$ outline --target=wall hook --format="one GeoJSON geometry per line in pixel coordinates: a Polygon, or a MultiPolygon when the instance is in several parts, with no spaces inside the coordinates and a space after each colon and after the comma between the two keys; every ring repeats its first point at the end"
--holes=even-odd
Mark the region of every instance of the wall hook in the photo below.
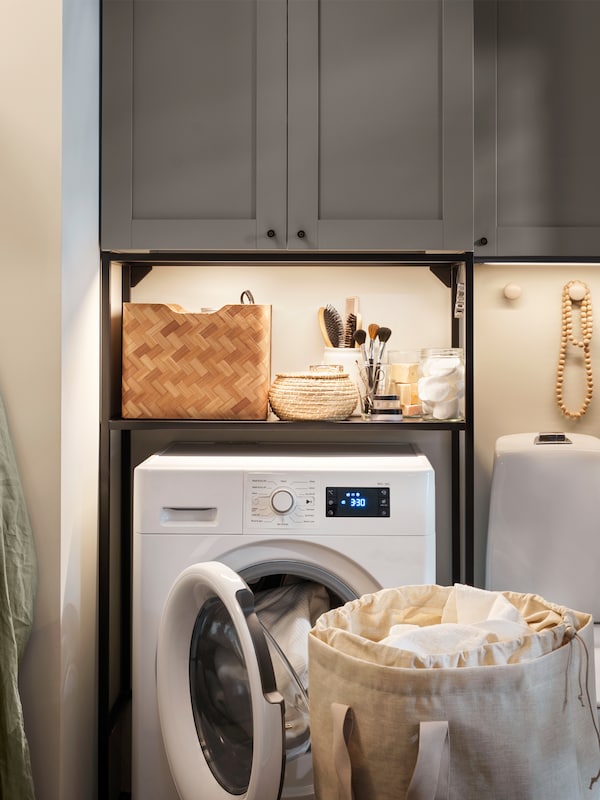
{"type": "Polygon", "coordinates": [[[505,286],[503,292],[505,298],[509,300],[516,300],[521,297],[522,291],[521,286],[514,283],[510,283],[505,286]]]}

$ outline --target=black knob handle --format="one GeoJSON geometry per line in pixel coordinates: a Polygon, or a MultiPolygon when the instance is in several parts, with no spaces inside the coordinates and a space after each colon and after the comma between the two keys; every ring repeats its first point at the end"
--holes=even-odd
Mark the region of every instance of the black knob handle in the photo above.
{"type": "Polygon", "coordinates": [[[300,229],[297,233],[297,237],[303,239],[301,238],[305,238],[306,234],[304,230],[300,229]]]}
{"type": "Polygon", "coordinates": [[[488,244],[488,240],[486,237],[482,237],[476,241],[475,244],[477,246],[484,246],[488,244]]]}
{"type": "Polygon", "coordinates": [[[273,238],[277,235],[276,234],[275,230],[271,229],[270,228],[267,232],[267,237],[272,238],[273,238]]]}

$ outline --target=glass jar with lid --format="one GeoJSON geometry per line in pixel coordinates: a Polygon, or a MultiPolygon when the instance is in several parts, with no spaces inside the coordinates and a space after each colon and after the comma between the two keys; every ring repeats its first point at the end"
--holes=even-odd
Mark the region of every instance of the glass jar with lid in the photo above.
{"type": "Polygon", "coordinates": [[[421,351],[419,368],[418,391],[419,397],[422,407],[422,415],[424,419],[428,419],[444,421],[462,421],[464,417],[464,401],[465,379],[464,354],[462,348],[426,348],[421,351]]]}

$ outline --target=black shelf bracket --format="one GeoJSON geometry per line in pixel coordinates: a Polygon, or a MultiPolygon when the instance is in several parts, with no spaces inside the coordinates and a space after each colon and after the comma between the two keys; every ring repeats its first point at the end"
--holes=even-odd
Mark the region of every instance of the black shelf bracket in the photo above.
{"type": "Polygon", "coordinates": [[[130,285],[132,288],[136,286],[152,271],[153,267],[150,265],[146,265],[132,264],[130,267],[130,285]]]}

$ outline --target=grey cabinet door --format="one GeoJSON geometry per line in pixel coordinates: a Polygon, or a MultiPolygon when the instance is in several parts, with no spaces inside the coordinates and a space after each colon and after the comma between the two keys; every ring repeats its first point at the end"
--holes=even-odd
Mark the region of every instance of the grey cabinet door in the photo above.
{"type": "Polygon", "coordinates": [[[599,0],[476,0],[475,11],[475,238],[485,237],[487,244],[477,246],[478,255],[515,257],[522,256],[596,257],[600,251],[600,105],[598,101],[600,6],[599,0]]]}
{"type": "Polygon", "coordinates": [[[473,10],[471,0],[289,0],[288,69],[288,244],[289,248],[352,249],[473,249],[473,125],[472,94],[473,10]]]}
{"type": "Polygon", "coordinates": [[[473,248],[472,149],[472,0],[104,0],[102,249],[353,249],[454,250],[473,248]]]}
{"type": "Polygon", "coordinates": [[[286,126],[286,0],[104,0],[103,11],[102,249],[221,249],[276,248],[285,246],[286,126]]]}

